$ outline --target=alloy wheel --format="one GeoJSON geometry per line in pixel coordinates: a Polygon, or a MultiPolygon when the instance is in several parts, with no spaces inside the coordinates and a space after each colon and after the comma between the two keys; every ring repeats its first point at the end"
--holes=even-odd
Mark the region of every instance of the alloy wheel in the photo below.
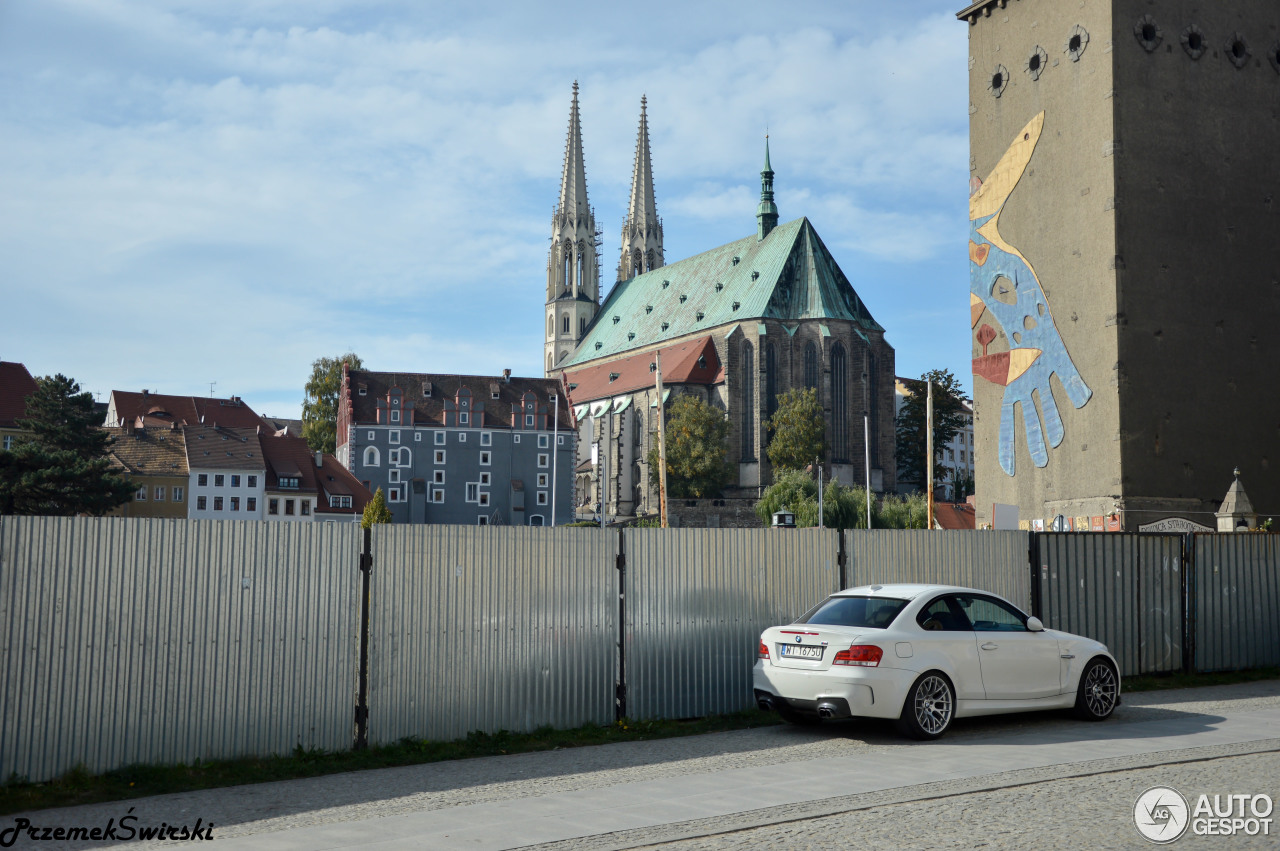
{"type": "Polygon", "coordinates": [[[914,704],[915,716],[918,724],[928,735],[938,735],[946,729],[950,722],[953,710],[953,703],[949,686],[940,676],[932,675],[921,681],[917,687],[914,704]]]}

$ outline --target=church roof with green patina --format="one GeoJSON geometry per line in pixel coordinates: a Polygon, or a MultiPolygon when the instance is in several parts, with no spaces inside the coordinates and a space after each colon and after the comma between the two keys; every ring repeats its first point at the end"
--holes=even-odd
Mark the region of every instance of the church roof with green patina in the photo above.
{"type": "Polygon", "coordinates": [[[773,228],[763,240],[753,235],[615,284],[571,359],[559,365],[561,369],[741,321],[770,319],[784,322],[811,319],[849,320],[864,330],[882,332],[807,218],[801,218],[773,228]]]}

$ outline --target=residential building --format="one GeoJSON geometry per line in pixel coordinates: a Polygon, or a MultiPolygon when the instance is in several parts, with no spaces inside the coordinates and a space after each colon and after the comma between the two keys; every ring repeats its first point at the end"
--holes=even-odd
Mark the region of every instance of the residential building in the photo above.
{"type": "Polygon", "coordinates": [[[113,438],[107,454],[113,471],[128,478],[136,488],[134,499],[110,512],[110,516],[181,518],[188,516],[189,481],[184,430],[173,426],[152,428],[130,426],[103,429],[113,438]]]}
{"type": "Polygon", "coordinates": [[[22,363],[0,361],[0,450],[10,450],[17,439],[24,433],[17,421],[26,417],[26,398],[36,392],[37,383],[22,363]]]}
{"type": "Polygon", "coordinates": [[[372,495],[352,474],[340,465],[334,457],[311,451],[304,439],[283,431],[272,434],[262,432],[259,436],[266,468],[263,518],[268,521],[295,522],[358,520],[372,495]]]}
{"type": "Polygon", "coordinates": [[[778,395],[798,387],[817,391],[827,425],[828,458],[837,479],[847,484],[870,480],[875,491],[895,490],[893,396],[894,350],[807,217],[779,225],[767,139],[754,234],[676,263],[665,260],[662,224],[656,210],[647,122],[647,102],[642,101],[630,203],[623,230],[617,281],[601,305],[595,275],[594,216],[587,197],[577,88],[575,84],[559,201],[553,219],[547,274],[545,329],[547,375],[563,376],[581,426],[578,466],[594,443],[602,443],[608,456],[608,515],[657,512],[657,490],[649,485],[647,455],[657,426],[652,371],[661,357],[665,407],[674,394],[694,393],[725,412],[731,427],[727,454],[736,471],[733,493],[753,496],[771,481],[765,422],[776,411],[778,395]]]}
{"type": "Polygon", "coordinates": [[[982,0],[959,12],[968,40],[971,194],[969,247],[979,527],[993,522],[994,506],[1016,506],[1022,525],[1063,528],[1074,518],[1105,518],[1127,532],[1174,518],[1212,527],[1224,484],[1238,466],[1259,514],[1280,514],[1280,479],[1274,471],[1280,395],[1266,390],[1275,383],[1275,329],[1280,319],[1280,241],[1276,237],[1276,211],[1280,201],[1280,124],[1275,106],[1280,98],[1280,9],[1275,0],[1219,0],[1215,2],[1128,0],[982,0]]]}
{"type": "Polygon", "coordinates": [[[340,464],[334,456],[317,453],[318,465],[316,480],[319,492],[315,510],[315,520],[323,522],[360,522],[365,508],[372,496],[368,489],[348,470],[340,464]]]}
{"type": "Polygon", "coordinates": [[[189,476],[188,517],[196,519],[226,519],[257,520],[265,517],[266,474],[267,470],[257,428],[227,428],[209,425],[188,425],[184,429],[189,476]]]}
{"type": "Polygon", "coordinates": [[[153,393],[146,389],[139,392],[112,390],[107,406],[105,425],[117,427],[130,423],[146,426],[187,425],[195,426],[200,425],[255,429],[261,427],[277,430],[275,425],[260,416],[238,396],[223,399],[153,393]]]}
{"type": "Polygon", "coordinates": [[[337,458],[371,492],[382,489],[395,522],[546,526],[561,523],[573,520],[573,499],[575,436],[572,413],[557,381],[543,378],[491,377],[353,370],[345,366],[338,407],[337,458]]]}

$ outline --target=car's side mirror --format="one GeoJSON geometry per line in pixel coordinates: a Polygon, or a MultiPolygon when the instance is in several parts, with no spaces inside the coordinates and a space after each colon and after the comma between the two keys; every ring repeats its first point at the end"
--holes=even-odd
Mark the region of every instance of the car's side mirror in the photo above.
{"type": "Polygon", "coordinates": [[[1026,626],[1027,629],[1032,632],[1037,632],[1044,631],[1044,624],[1036,617],[1032,616],[1027,619],[1026,626]]]}

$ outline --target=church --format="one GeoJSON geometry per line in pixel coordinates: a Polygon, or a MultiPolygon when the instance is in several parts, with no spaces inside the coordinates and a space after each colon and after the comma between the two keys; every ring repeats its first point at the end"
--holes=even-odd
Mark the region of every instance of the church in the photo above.
{"type": "MultiPolygon", "coordinates": [[[[546,283],[545,374],[563,381],[579,431],[579,461],[585,484],[594,482],[599,466],[591,467],[593,444],[599,442],[605,455],[607,514],[615,517],[657,514],[657,490],[650,487],[647,455],[658,434],[658,404],[669,405],[674,395],[691,394],[726,412],[730,427],[727,456],[738,472],[726,496],[756,497],[772,480],[766,423],[776,409],[778,396],[794,388],[816,388],[826,421],[827,465],[843,484],[870,484],[875,492],[893,492],[896,481],[894,413],[894,350],[807,217],[779,224],[767,138],[754,233],[668,265],[663,251],[663,226],[656,207],[646,101],[642,99],[629,204],[622,230],[616,281],[602,301],[600,290],[599,233],[587,193],[578,97],[575,83],[558,201],[553,214],[546,283]],[[663,388],[661,403],[657,398],[656,373],[660,365],[663,388]]],[[[598,501],[593,485],[579,489],[579,500],[598,501]]]]}

